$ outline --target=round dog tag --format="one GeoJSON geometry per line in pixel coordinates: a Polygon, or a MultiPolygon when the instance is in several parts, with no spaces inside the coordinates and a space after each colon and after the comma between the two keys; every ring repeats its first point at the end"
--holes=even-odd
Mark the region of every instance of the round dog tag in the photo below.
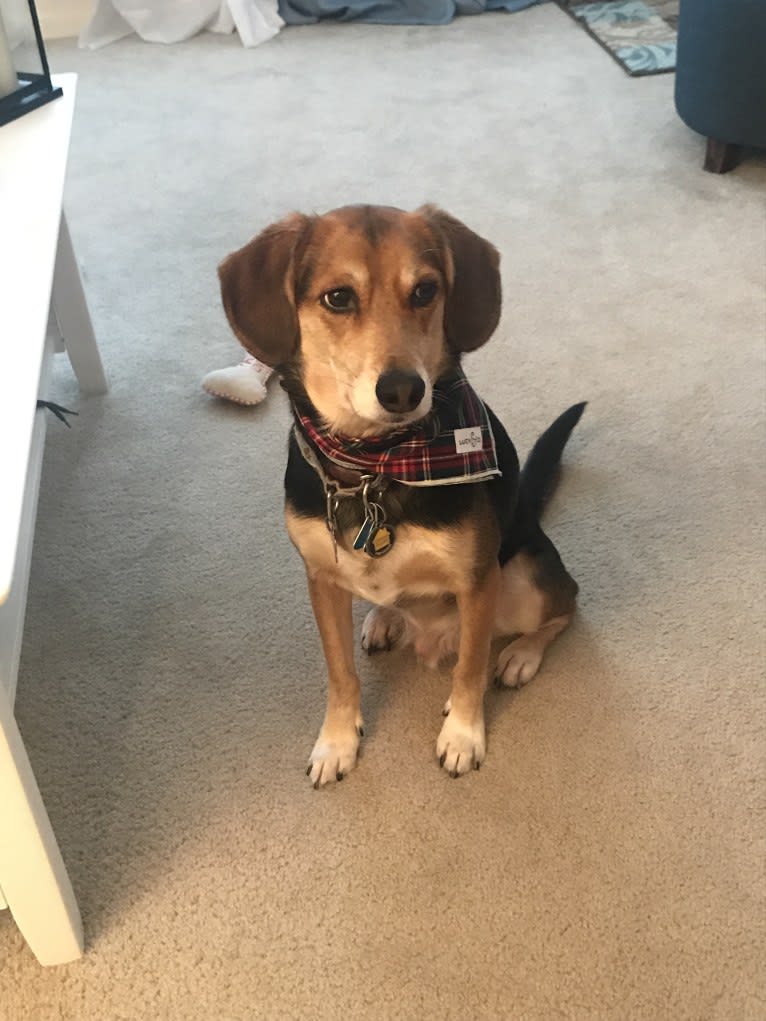
{"type": "Polygon", "coordinates": [[[390,551],[394,543],[395,538],[393,529],[388,524],[381,524],[372,530],[364,547],[365,553],[372,557],[381,557],[390,551]]]}

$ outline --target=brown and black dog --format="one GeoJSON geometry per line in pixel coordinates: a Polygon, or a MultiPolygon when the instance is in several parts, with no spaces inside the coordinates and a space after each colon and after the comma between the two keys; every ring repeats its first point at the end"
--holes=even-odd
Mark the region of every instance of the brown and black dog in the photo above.
{"type": "MultiPolygon", "coordinates": [[[[285,483],[287,529],[305,564],[310,595],[328,667],[329,687],[326,715],[306,770],[315,786],[341,779],[355,764],[363,726],[352,630],[352,596],[374,603],[363,625],[362,645],[369,653],[407,642],[430,664],[456,652],[451,691],[435,749],[441,765],[454,777],[479,768],[485,757],[484,699],[492,639],[516,636],[499,654],[495,675],[501,685],[520,686],[535,676],[547,645],[567,626],[574,611],[577,587],[538,522],[565,444],[584,408],[582,403],[569,409],[539,438],[522,472],[513,446],[502,425],[487,407],[500,473],[487,480],[424,487],[392,481],[375,498],[394,542],[381,557],[354,547],[370,511],[361,491],[367,476],[340,466],[311,446],[297,424],[291,435],[285,483]]],[[[223,262],[219,270],[224,308],[234,332],[248,351],[278,371],[295,408],[307,409],[326,432],[353,440],[399,436],[431,415],[435,388],[459,368],[461,355],[486,343],[498,324],[501,302],[499,255],[494,247],[444,211],[429,205],[413,212],[378,206],[348,206],[320,216],[292,215],[269,227],[223,262]]]]}

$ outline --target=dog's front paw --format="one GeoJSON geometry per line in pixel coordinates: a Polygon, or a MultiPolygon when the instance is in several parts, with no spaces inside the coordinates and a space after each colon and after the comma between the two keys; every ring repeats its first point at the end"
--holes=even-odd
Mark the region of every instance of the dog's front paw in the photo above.
{"type": "Polygon", "coordinates": [[[371,609],[366,616],[362,626],[362,634],[361,641],[363,649],[370,655],[379,651],[389,651],[401,638],[404,631],[404,621],[400,612],[392,608],[375,606],[371,609]]]}
{"type": "Polygon", "coordinates": [[[483,716],[473,723],[464,720],[452,709],[449,700],[444,709],[445,720],[437,740],[436,751],[441,766],[455,778],[468,772],[472,769],[479,769],[485,757],[486,749],[485,729],[483,716]]]}
{"type": "Polygon", "coordinates": [[[315,789],[328,783],[342,780],[345,776],[356,764],[360,739],[363,734],[363,722],[360,716],[352,727],[328,727],[326,723],[322,728],[310,756],[306,772],[315,789]]]}
{"type": "Polygon", "coordinates": [[[531,681],[540,667],[543,657],[544,649],[533,635],[523,635],[512,642],[502,650],[498,658],[495,679],[496,684],[500,687],[520,688],[531,681]]]}

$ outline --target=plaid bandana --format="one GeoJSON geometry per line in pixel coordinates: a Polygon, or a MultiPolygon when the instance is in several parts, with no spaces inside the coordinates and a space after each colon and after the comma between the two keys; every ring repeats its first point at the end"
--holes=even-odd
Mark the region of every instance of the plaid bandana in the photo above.
{"type": "Polygon", "coordinates": [[[501,474],[497,464],[494,438],[486,409],[459,368],[455,373],[438,381],[434,386],[432,411],[412,427],[385,436],[357,439],[333,433],[318,421],[313,409],[294,403],[294,412],[299,429],[315,448],[337,466],[365,474],[385,476],[403,484],[415,486],[431,486],[482,481],[501,474]]]}

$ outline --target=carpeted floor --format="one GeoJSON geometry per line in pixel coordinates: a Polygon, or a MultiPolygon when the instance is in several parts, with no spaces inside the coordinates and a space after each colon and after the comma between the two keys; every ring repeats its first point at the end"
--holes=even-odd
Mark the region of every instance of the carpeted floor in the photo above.
{"type": "Polygon", "coordinates": [[[443,29],[338,26],[291,30],[251,53],[230,38],[204,37],[171,49],[126,42],[93,54],[51,45],[53,68],[82,72],[68,187],[69,212],[113,389],[105,399],[80,399],[65,361],[59,365],[52,396],[81,413],[72,430],[49,428],[17,713],[82,909],[89,947],[83,961],[57,969],[40,969],[6,913],[0,914],[0,1013],[4,1021],[458,1019],[665,1021],[754,1021],[763,1017],[764,305],[766,163],[754,159],[724,178],[701,172],[703,144],[674,115],[671,76],[631,81],[555,5],[461,21],[443,29]],[[301,569],[281,526],[281,478],[288,413],[277,391],[255,412],[211,402],[198,387],[203,372],[239,357],[219,307],[215,267],[223,255],[280,213],[366,199],[410,206],[436,199],[501,248],[507,304],[496,339],[466,361],[470,375],[525,451],[538,431],[572,401],[590,400],[546,524],[583,589],[579,620],[554,646],[541,675],[520,694],[488,694],[489,758],[483,771],[456,782],[439,770],[433,753],[448,676],[422,671],[403,653],[361,662],[367,732],[359,768],[335,789],[313,792],[303,771],[323,710],[323,668],[301,569]]]}

